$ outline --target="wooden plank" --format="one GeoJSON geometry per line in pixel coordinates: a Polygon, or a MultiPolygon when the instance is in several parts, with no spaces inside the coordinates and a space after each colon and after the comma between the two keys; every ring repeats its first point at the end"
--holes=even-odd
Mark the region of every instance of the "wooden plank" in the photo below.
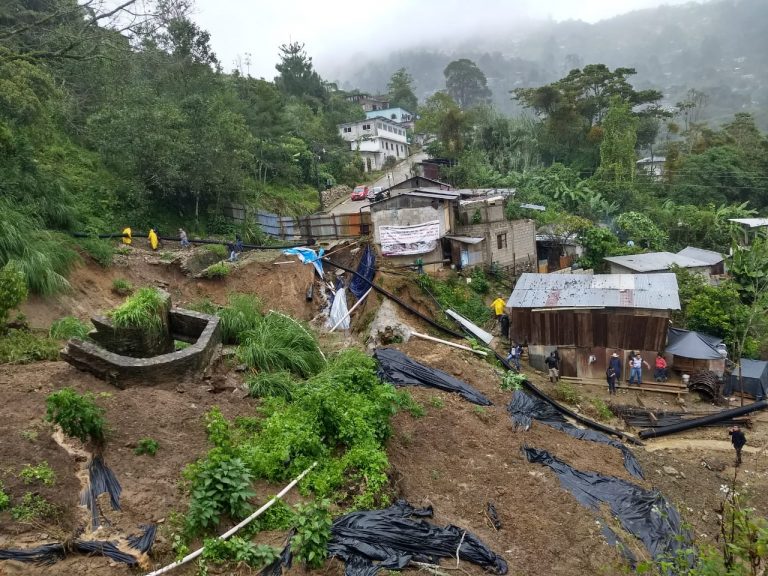
{"type": "MultiPolygon", "coordinates": [[[[639,391],[678,394],[688,394],[689,390],[683,386],[680,387],[672,385],[656,385],[644,382],[642,386],[629,386],[625,384],[617,383],[616,390],[639,391]]],[[[561,376],[561,380],[572,381],[581,384],[593,386],[597,386],[607,388],[607,382],[603,380],[561,376]]]]}

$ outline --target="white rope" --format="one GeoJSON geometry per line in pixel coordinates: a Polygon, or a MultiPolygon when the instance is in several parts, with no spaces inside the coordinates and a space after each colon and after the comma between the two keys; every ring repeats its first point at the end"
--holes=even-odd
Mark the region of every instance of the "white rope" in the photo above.
{"type": "MultiPolygon", "coordinates": [[[[316,466],[318,462],[315,462],[305,470],[274,497],[255,512],[225,533],[221,535],[218,539],[225,540],[263,513],[288,492],[316,466]]],[[[187,563],[201,555],[203,551],[203,547],[186,556],[182,559],[146,575],[147,576],[158,576],[166,573],[177,567],[187,563]]]]}

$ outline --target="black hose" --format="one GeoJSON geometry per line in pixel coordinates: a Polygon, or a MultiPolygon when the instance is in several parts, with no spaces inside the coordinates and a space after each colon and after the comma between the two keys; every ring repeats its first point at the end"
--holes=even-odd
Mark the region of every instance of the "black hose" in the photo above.
{"type": "Polygon", "coordinates": [[[728,419],[744,415],[758,410],[762,410],[768,407],[768,401],[764,400],[763,401],[755,402],[745,406],[723,411],[715,414],[709,415],[662,427],[644,430],[638,434],[642,439],[658,437],[706,425],[728,419]]]}
{"type": "MultiPolygon", "coordinates": [[[[298,243],[279,245],[259,245],[243,244],[243,248],[247,249],[270,250],[274,250],[291,248],[314,245],[314,239],[309,239],[298,243]]],[[[94,235],[85,233],[76,232],[72,232],[71,235],[76,238],[97,238],[101,239],[124,238],[132,237],[125,234],[119,233],[94,235]]],[[[189,240],[190,244],[209,244],[228,245],[229,241],[202,239],[189,240]]],[[[158,236],[158,240],[177,242],[181,240],[177,237],[172,237],[158,236]]],[[[135,235],[131,238],[137,238],[135,235]]]]}
{"type": "MultiPolygon", "coordinates": [[[[642,445],[637,439],[623,432],[608,426],[595,422],[580,415],[563,406],[543,392],[532,383],[526,380],[522,384],[535,395],[549,403],[562,413],[591,428],[602,432],[620,437],[633,444],[642,445]]],[[[322,261],[334,267],[353,274],[363,280],[378,292],[396,302],[410,312],[444,333],[459,339],[464,339],[465,335],[451,330],[419,312],[393,294],[381,287],[369,281],[354,270],[334,262],[325,256],[322,261]]],[[[507,370],[512,369],[506,359],[497,352],[493,351],[496,357],[507,370]]]]}

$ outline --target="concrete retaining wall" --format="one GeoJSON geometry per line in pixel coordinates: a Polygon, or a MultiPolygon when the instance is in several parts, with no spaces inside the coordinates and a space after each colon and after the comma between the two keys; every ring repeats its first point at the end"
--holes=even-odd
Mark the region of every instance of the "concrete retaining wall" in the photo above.
{"type": "Polygon", "coordinates": [[[208,366],[221,343],[221,330],[218,317],[181,309],[172,309],[169,314],[171,335],[175,339],[193,343],[189,347],[182,350],[146,358],[132,357],[111,352],[94,343],[77,339],[70,340],[60,354],[64,360],[81,370],[90,372],[122,389],[131,386],[151,385],[187,377],[196,377],[208,366]]]}

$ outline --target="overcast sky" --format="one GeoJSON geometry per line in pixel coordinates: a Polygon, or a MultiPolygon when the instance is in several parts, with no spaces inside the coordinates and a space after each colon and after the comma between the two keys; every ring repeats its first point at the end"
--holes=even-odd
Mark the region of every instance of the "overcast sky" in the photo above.
{"type": "Polygon", "coordinates": [[[302,41],[322,76],[324,66],[361,52],[384,54],[425,41],[440,40],[442,45],[449,49],[451,40],[483,29],[520,26],[531,19],[580,20],[593,22],[633,10],[665,4],[680,4],[686,0],[385,0],[377,4],[358,0],[197,0],[193,18],[200,26],[211,33],[213,48],[226,71],[231,70],[239,56],[245,69],[246,53],[250,54],[250,75],[271,80],[276,74],[274,66],[278,58],[278,46],[289,41],[302,41]]]}

